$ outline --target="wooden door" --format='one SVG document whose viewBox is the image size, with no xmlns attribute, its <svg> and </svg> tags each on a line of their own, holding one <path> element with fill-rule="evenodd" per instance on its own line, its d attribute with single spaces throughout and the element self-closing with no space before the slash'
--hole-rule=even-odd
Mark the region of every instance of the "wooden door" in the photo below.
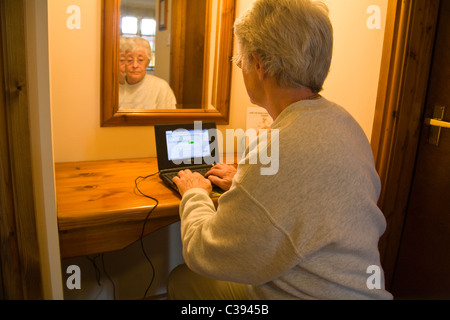
<svg viewBox="0 0 450 320">
<path fill-rule="evenodd" d="M 13 300 L 24 299 L 42 299 L 43 291 L 34 202 L 34 195 L 32 175 L 31 152 L 28 116 L 28 100 L 26 66 L 25 26 L 25 5 L 24 0 L 0 0 L 0 152 L 0 287 L 0 298 Z"/>
<path fill-rule="evenodd" d="M 416 165 L 398 259 L 392 284 L 392 292 L 397 299 L 450 299 L 450 129 L 442 128 L 438 146 L 429 143 L 430 135 L 434 135 L 437 129 L 424 123 L 421 136 Z M 443 121 L 450 122 L 450 58 L 450 1 L 441 1 L 440 15 L 426 106 L 424 118 L 433 118 L 435 106 L 447 106 Z"/>
</svg>

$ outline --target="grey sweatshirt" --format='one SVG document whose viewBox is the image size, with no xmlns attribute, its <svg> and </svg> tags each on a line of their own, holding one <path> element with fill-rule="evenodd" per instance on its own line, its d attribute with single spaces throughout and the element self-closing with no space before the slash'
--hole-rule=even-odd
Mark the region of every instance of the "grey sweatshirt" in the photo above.
<svg viewBox="0 0 450 320">
<path fill-rule="evenodd" d="M 279 129 L 279 167 L 277 173 L 272 175 L 261 175 L 262 164 L 250 164 L 250 158 L 259 152 L 256 144 L 250 145 L 245 158 L 240 162 L 230 190 L 221 196 L 217 210 L 206 191 L 194 188 L 184 195 L 180 208 L 182 245 L 185 262 L 193 271 L 210 278 L 247 284 L 249 297 L 255 299 L 392 299 L 392 295 L 384 289 L 384 278 L 379 256 L 378 242 L 386 227 L 385 218 L 377 206 L 380 189 L 380 181 L 374 166 L 373 154 L 366 136 L 355 120 L 340 106 L 323 98 L 316 100 L 298 102 L 285 109 L 273 123 L 272 130 Z M 379 270 L 381 289 L 371 288 L 367 285 L 373 266 Z M 263 134 L 258 144 L 264 148 Z"/>
</svg>

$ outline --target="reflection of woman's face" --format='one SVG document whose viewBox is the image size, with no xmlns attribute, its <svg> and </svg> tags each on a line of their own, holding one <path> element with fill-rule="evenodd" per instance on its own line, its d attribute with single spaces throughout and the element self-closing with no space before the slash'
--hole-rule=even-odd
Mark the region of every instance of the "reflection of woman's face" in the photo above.
<svg viewBox="0 0 450 320">
<path fill-rule="evenodd" d="M 126 53 L 126 66 L 127 82 L 130 84 L 135 84 L 141 81 L 145 77 L 146 73 L 146 69 L 150 62 L 148 58 L 144 49 L 139 49 L 132 52 Z"/>
</svg>

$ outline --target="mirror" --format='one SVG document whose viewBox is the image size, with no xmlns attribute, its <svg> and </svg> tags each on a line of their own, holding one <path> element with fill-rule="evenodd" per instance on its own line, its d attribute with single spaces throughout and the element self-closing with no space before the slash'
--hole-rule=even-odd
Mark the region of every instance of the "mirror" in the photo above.
<svg viewBox="0 0 450 320">
<path fill-rule="evenodd" d="M 186 53 L 188 22 L 187 5 L 191 0 L 157 0 L 157 10 L 156 15 L 164 16 L 164 19 L 157 17 L 157 30 L 169 29 L 171 33 L 166 35 L 167 42 L 170 46 L 170 73 L 168 81 L 177 97 L 177 108 L 172 110 L 166 109 L 119 109 L 119 78 L 121 7 L 121 0 L 102 0 L 103 21 L 102 28 L 101 117 L 101 126 L 142 126 L 153 125 L 157 123 L 170 123 L 189 122 L 198 120 L 207 121 L 213 121 L 219 124 L 228 124 L 231 71 L 231 61 L 233 45 L 233 28 L 235 5 L 235 0 L 206 0 L 206 11 L 203 47 L 204 56 L 200 59 Z M 201 60 L 203 65 L 195 69 L 201 69 L 200 78 L 197 71 L 198 82 L 188 78 L 194 73 L 191 68 L 194 60 Z M 196 82 L 199 89 L 195 103 L 185 98 L 191 90 L 192 82 Z M 175 22 L 167 27 L 169 21 Z M 170 11 L 170 19 L 166 16 Z"/>
</svg>

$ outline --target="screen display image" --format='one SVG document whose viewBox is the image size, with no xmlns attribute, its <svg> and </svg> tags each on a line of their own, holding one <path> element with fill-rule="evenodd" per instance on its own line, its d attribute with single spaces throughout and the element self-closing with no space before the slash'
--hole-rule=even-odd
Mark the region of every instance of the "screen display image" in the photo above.
<svg viewBox="0 0 450 320">
<path fill-rule="evenodd" d="M 167 151 L 168 157 L 170 161 L 174 161 L 186 159 L 203 158 L 210 156 L 210 149 L 208 129 L 198 130 L 191 130 L 179 129 L 172 131 L 166 131 Z"/>
</svg>

